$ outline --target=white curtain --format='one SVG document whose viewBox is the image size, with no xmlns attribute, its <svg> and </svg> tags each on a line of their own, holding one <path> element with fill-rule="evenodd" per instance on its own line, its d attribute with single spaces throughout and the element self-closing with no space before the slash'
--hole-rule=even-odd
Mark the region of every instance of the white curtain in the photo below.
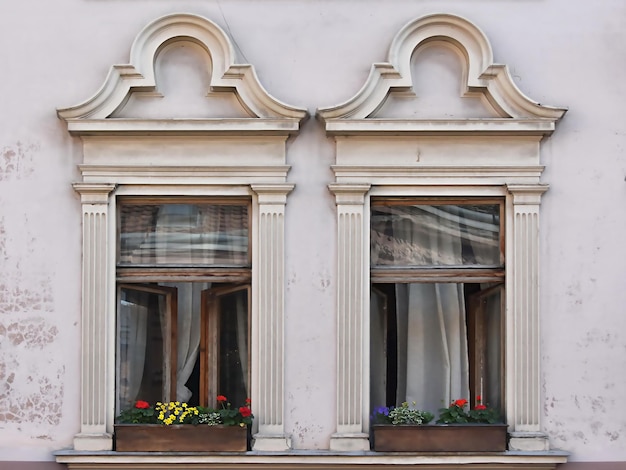
<svg viewBox="0 0 626 470">
<path fill-rule="evenodd" d="M 185 385 L 193 372 L 199 353 L 201 333 L 201 304 L 202 290 L 206 289 L 209 284 L 205 283 L 197 283 L 184 282 L 167 284 L 177 288 L 178 298 L 177 337 L 177 360 L 176 383 L 176 400 L 181 401 L 188 401 L 192 395 L 192 391 Z"/>
<path fill-rule="evenodd" d="M 139 398 L 138 394 L 142 383 L 146 353 L 148 309 L 146 305 L 139 305 L 138 303 L 122 300 L 120 307 L 120 327 L 122 340 L 120 346 L 120 365 L 122 369 L 118 376 L 125 382 L 120 384 L 120 409 L 126 409 Z"/>
<path fill-rule="evenodd" d="M 397 399 L 398 403 L 405 401 L 417 403 L 420 408 L 436 413 L 439 408 L 446 406 L 453 400 L 459 398 L 469 399 L 469 365 L 463 289 L 462 284 L 434 283 L 415 283 L 411 284 L 398 284 L 397 289 L 398 354 L 398 372 Z"/>
</svg>

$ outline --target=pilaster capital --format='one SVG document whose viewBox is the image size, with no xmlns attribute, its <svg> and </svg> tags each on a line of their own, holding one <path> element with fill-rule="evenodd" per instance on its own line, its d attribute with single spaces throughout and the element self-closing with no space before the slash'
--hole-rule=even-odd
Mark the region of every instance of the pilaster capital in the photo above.
<svg viewBox="0 0 626 470">
<path fill-rule="evenodd" d="M 365 194 L 371 189 L 371 184 L 345 184 L 333 183 L 328 185 L 329 190 L 336 196 L 336 205 L 363 205 L 365 200 Z"/>
<path fill-rule="evenodd" d="M 294 184 L 283 183 L 285 184 L 252 184 L 251 189 L 257 194 L 259 205 L 285 205 L 287 196 L 294 188 Z"/>
<path fill-rule="evenodd" d="M 82 204 L 107 204 L 110 193 L 115 190 L 116 186 L 115 184 L 89 183 L 74 183 L 73 187 L 81 196 L 81 200 Z"/>
<path fill-rule="evenodd" d="M 541 196 L 549 189 L 549 185 L 545 184 L 529 185 L 517 185 L 511 184 L 507 186 L 508 191 L 513 195 L 513 205 L 539 205 L 541 202 Z"/>
</svg>

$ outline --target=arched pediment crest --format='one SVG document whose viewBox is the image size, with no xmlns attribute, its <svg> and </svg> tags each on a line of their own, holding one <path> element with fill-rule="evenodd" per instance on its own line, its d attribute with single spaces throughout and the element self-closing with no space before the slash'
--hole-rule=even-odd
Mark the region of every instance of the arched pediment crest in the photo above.
<svg viewBox="0 0 626 470">
<path fill-rule="evenodd" d="M 212 70 L 209 89 L 213 92 L 235 93 L 239 101 L 251 117 L 235 119 L 185 119 L 170 120 L 168 130 L 176 133 L 219 132 L 255 132 L 294 133 L 307 114 L 306 110 L 287 105 L 274 98 L 261 86 L 253 65 L 236 63 L 236 55 L 231 40 L 219 26 L 205 18 L 190 14 L 172 14 L 160 18 L 147 25 L 138 35 L 132 45 L 129 64 L 112 66 L 101 88 L 90 98 L 78 105 L 58 110 L 58 116 L 68 122 L 69 131 L 75 134 L 106 132 L 151 132 L 163 126 L 153 120 L 132 120 L 112 118 L 112 114 L 126 103 L 133 92 L 156 92 L 155 61 L 160 49 L 176 41 L 187 41 L 195 43 L 207 51 L 211 59 Z"/>
<path fill-rule="evenodd" d="M 554 129 L 554 122 L 562 117 L 567 109 L 544 106 L 527 97 L 517 88 L 506 66 L 494 63 L 491 45 L 483 32 L 476 26 L 464 18 L 448 14 L 434 14 L 415 19 L 400 30 L 392 41 L 387 62 L 373 64 L 366 83 L 352 98 L 336 106 L 318 109 L 317 116 L 326 123 L 329 133 L 374 132 L 378 131 L 428 133 L 472 131 L 488 133 L 515 132 L 530 134 L 550 134 Z M 421 46 L 435 41 L 455 49 L 461 57 L 463 68 L 462 83 L 465 97 L 482 93 L 500 117 L 492 119 L 456 119 L 417 120 L 405 119 L 383 120 L 372 117 L 385 102 L 390 93 L 412 90 L 411 58 L 415 50 Z"/>
</svg>

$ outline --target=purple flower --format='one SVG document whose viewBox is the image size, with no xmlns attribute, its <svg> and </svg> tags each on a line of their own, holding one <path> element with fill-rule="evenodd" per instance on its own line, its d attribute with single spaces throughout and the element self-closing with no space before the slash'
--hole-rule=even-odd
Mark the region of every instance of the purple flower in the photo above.
<svg viewBox="0 0 626 470">
<path fill-rule="evenodd" d="M 390 409 L 389 408 L 385 406 L 380 406 L 382 407 L 379 407 L 374 410 L 374 414 L 381 414 L 388 417 Z"/>
</svg>

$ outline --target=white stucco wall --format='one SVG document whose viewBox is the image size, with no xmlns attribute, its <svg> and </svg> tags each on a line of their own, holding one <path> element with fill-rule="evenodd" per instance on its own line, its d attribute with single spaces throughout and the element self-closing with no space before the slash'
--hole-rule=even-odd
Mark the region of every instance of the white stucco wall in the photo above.
<svg viewBox="0 0 626 470">
<path fill-rule="evenodd" d="M 80 294 L 80 203 L 70 184 L 78 179 L 76 165 L 81 159 L 79 142 L 69 136 L 54 110 L 81 102 L 100 88 L 111 64 L 127 63 L 131 42 L 144 25 L 163 14 L 182 11 L 202 15 L 221 26 L 237 46 L 241 62 L 253 64 L 264 87 L 277 99 L 310 110 L 346 101 L 363 85 L 372 63 L 385 61 L 391 39 L 405 23 L 426 13 L 443 12 L 462 15 L 482 28 L 492 44 L 496 62 L 508 65 L 520 90 L 540 103 L 570 108 L 554 135 L 543 144 L 544 181 L 552 187 L 543 197 L 541 289 L 544 426 L 554 447 L 572 452 L 572 461 L 626 461 L 626 413 L 621 401 L 626 388 L 626 290 L 625 286 L 626 192 L 626 122 L 620 105 L 626 101 L 626 4 L 620 0 L 593 2 L 514 0 L 437 0 L 409 1 L 339 0 L 228 0 L 201 2 L 189 0 L 33 0 L 0 3 L 0 334 L 0 449 L 4 460 L 49 460 L 54 450 L 69 446 L 78 429 Z M 335 428 L 335 201 L 328 189 L 335 149 L 316 120 L 307 120 L 299 136 L 288 143 L 289 181 L 297 185 L 288 199 L 286 218 L 286 427 L 297 449 L 325 449 Z"/>
</svg>

